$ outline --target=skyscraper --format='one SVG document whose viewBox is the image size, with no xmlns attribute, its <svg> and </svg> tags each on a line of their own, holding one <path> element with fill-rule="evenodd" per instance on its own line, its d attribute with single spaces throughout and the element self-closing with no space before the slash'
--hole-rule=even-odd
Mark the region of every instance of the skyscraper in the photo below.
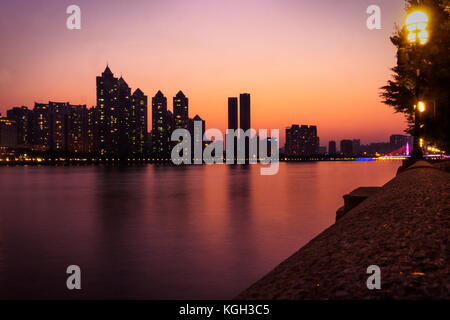
<svg viewBox="0 0 450 320">
<path fill-rule="evenodd" d="M 131 135 L 133 118 L 131 107 L 131 89 L 123 78 L 122 75 L 118 80 L 118 91 L 117 100 L 118 104 L 116 108 L 114 108 L 113 112 L 118 122 L 114 128 L 114 138 L 118 140 L 113 140 L 113 144 L 111 147 L 110 153 L 114 154 L 118 154 L 122 157 L 126 157 L 127 155 L 131 154 L 131 143 L 132 139 Z"/>
<path fill-rule="evenodd" d="M 139 88 L 135 90 L 132 96 L 131 111 L 131 130 L 130 135 L 131 153 L 135 155 L 142 155 L 147 152 L 148 122 L 148 106 L 147 97 Z"/>
<path fill-rule="evenodd" d="M 238 128 L 238 98 L 236 97 L 229 97 L 228 100 L 228 129 L 236 131 Z M 232 137 L 226 137 L 226 139 L 233 139 L 232 145 L 233 145 L 234 154 L 233 159 L 230 160 L 236 159 L 237 155 L 237 138 L 233 133 Z"/>
<path fill-rule="evenodd" d="M 250 118 L 251 120 L 250 101 L 250 94 L 246 93 L 242 93 L 244 94 L 240 94 L 240 129 L 241 129 L 245 132 L 251 128 L 251 123 Z M 250 142 L 252 138 L 253 137 L 245 137 L 245 158 L 244 156 L 246 162 L 250 157 Z"/>
<path fill-rule="evenodd" d="M 173 109 L 174 121 L 175 129 L 188 129 L 188 99 L 184 94 L 182 91 L 179 91 L 173 99 Z"/>
<path fill-rule="evenodd" d="M 238 130 L 238 99 L 235 97 L 229 97 L 228 100 L 228 129 Z"/>
<path fill-rule="evenodd" d="M 99 114 L 98 125 L 98 149 L 100 155 L 104 156 L 118 151 L 119 135 L 119 120 L 117 116 L 118 102 L 118 87 L 119 85 L 117 77 L 116 79 L 108 66 L 107 65 L 102 75 L 96 78 L 97 92 L 97 106 Z"/>
<path fill-rule="evenodd" d="M 132 96 L 131 89 L 126 82 L 123 77 L 115 78 L 108 65 L 100 77 L 97 77 L 97 94 L 96 123 L 98 127 L 95 134 L 97 141 L 96 146 L 99 153 L 103 156 L 107 155 L 125 157 L 130 156 L 143 155 L 146 149 L 147 131 L 147 98 L 141 90 L 137 89 Z M 94 134 L 91 131 L 91 138 Z"/>
<path fill-rule="evenodd" d="M 169 157 L 170 137 L 170 121 L 168 112 L 167 107 L 167 99 L 160 90 L 152 99 L 152 157 L 159 159 L 164 159 Z"/>
<path fill-rule="evenodd" d="M 240 94 L 240 128 L 246 131 L 251 128 L 251 123 L 250 118 L 251 120 L 250 105 L 250 94 L 246 93 L 242 93 L 244 94 Z"/>
</svg>

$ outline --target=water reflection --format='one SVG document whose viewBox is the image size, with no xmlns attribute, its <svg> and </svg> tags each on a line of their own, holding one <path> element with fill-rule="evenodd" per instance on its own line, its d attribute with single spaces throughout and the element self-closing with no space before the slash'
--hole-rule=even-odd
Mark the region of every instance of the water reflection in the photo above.
<svg viewBox="0 0 450 320">
<path fill-rule="evenodd" d="M 381 185 L 393 177 L 399 164 L 395 162 L 320 162 L 314 163 L 281 164 L 279 174 L 272 176 L 261 176 L 259 165 L 225 165 L 180 167 L 166 166 L 106 167 L 0 167 L 1 186 L 0 199 L 2 206 L 0 213 L 0 298 L 125 298 L 160 299 L 231 298 L 262 276 L 320 232 L 334 222 L 336 209 L 342 204 L 342 195 L 359 186 Z M 82 292 L 69 292 L 65 286 L 66 276 L 65 269 L 69 264 L 78 264 L 82 269 Z"/>
</svg>

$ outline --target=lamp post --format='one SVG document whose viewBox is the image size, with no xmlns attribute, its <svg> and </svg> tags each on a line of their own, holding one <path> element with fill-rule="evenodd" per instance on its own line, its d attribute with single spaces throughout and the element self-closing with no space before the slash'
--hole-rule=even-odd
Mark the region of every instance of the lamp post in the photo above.
<svg viewBox="0 0 450 320">
<path fill-rule="evenodd" d="M 426 29 L 428 18 L 426 14 L 420 11 L 415 11 L 408 15 L 405 24 L 406 28 L 409 32 L 407 40 L 411 45 L 414 51 L 416 71 L 416 84 L 415 88 L 416 104 L 414 107 L 414 139 L 413 148 L 411 154 L 411 159 L 416 160 L 422 159 L 423 155 L 421 147 L 419 144 L 420 134 L 420 116 L 425 110 L 425 104 L 420 99 L 420 94 L 419 90 L 420 86 L 420 58 L 418 54 L 418 47 L 425 44 L 428 40 L 429 35 Z"/>
</svg>

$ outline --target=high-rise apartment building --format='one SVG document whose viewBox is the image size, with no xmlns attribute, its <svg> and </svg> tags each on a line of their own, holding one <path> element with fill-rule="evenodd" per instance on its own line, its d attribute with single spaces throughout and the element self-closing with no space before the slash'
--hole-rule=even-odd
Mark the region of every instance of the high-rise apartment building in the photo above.
<svg viewBox="0 0 450 320">
<path fill-rule="evenodd" d="M 97 98 L 98 120 L 98 153 L 102 156 L 110 155 L 118 152 L 119 134 L 119 121 L 117 113 L 119 105 L 118 96 L 118 85 L 119 87 L 118 79 L 113 74 L 108 65 L 102 74 L 96 78 Z"/>
<path fill-rule="evenodd" d="M 164 159 L 169 157 L 170 153 L 170 145 L 171 125 L 173 118 L 169 113 L 167 109 L 167 99 L 160 90 L 152 99 L 152 157 L 159 159 Z"/>
<path fill-rule="evenodd" d="M 286 154 L 293 156 L 308 156 L 315 155 L 319 153 L 319 147 L 320 141 L 317 135 L 317 127 L 312 125 L 312 126 L 294 124 L 290 127 L 286 128 L 286 139 L 285 150 Z"/>
<path fill-rule="evenodd" d="M 147 131 L 148 126 L 147 121 L 147 97 L 139 88 L 131 95 L 131 89 L 122 76 L 118 79 L 114 76 L 109 67 L 107 66 L 104 72 L 96 79 L 97 85 L 97 106 L 95 112 L 95 121 L 97 128 L 90 133 L 90 137 L 96 136 L 95 148 L 100 155 L 105 156 L 109 155 L 122 157 L 143 155 L 146 151 Z"/>
<path fill-rule="evenodd" d="M 175 129 L 188 129 L 188 118 L 189 120 L 188 111 L 188 99 L 184 94 L 182 91 L 179 91 L 173 99 L 173 112 Z"/>
</svg>

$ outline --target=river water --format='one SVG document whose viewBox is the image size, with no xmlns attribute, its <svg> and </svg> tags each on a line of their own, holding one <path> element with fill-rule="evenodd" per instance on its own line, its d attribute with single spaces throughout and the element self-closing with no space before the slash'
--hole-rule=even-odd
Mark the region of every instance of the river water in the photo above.
<svg viewBox="0 0 450 320">
<path fill-rule="evenodd" d="M 208 165 L 182 167 L 149 165 L 129 167 L 76 166 L 70 167 L 0 167 L 0 298 L 127 299 L 226 299 L 231 298 L 260 278 L 334 222 L 335 212 L 343 203 L 342 195 L 360 186 L 380 186 L 393 178 L 401 162 L 395 161 L 350 162 L 281 163 L 278 174 L 271 176 L 261 176 L 259 165 L 242 166 Z M 66 286 L 66 267 L 77 264 L 81 269 L 81 290 L 68 290 Z"/>
</svg>

